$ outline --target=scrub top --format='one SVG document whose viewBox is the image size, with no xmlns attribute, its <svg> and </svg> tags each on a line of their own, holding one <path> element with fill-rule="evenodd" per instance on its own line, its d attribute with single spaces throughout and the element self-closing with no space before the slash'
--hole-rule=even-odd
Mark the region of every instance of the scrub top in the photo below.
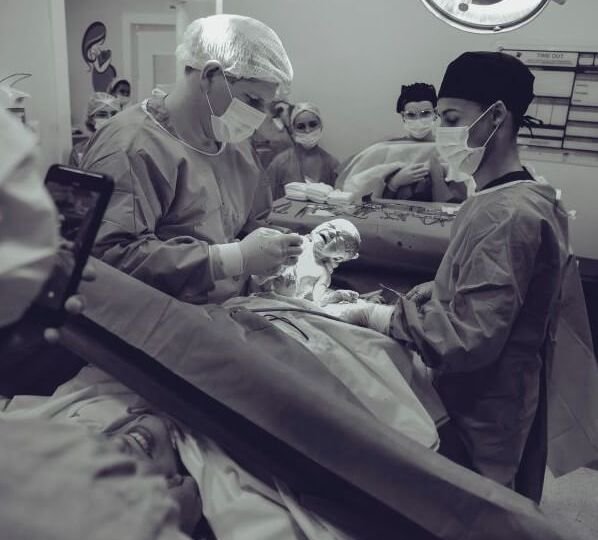
<svg viewBox="0 0 598 540">
<path fill-rule="evenodd" d="M 272 161 L 267 169 L 272 185 L 272 195 L 275 200 L 285 196 L 284 186 L 291 182 L 306 182 L 306 176 L 311 181 L 324 183 L 334 187 L 337 175 L 339 161 L 319 146 L 307 150 L 297 143 L 294 146 L 278 154 Z"/>
<path fill-rule="evenodd" d="M 192 303 L 219 302 L 243 292 L 247 280 L 245 276 L 215 280 L 210 267 L 209 245 L 233 242 L 242 232 L 249 232 L 258 226 L 257 220 L 268 215 L 272 202 L 268 180 L 255 159 L 250 143 L 227 144 L 218 155 L 206 155 L 184 145 L 175 137 L 162 96 L 134 106 L 118 114 L 94 135 L 82 162 L 82 168 L 109 174 L 115 180 L 115 189 L 97 238 L 94 254 L 111 265 L 181 300 Z"/>
<path fill-rule="evenodd" d="M 460 433 L 476 470 L 501 484 L 513 487 L 537 412 L 542 413 L 546 397 L 543 367 L 552 356 L 551 330 L 555 325 L 566 266 L 571 258 L 568 237 L 568 217 L 552 187 L 540 181 L 514 181 L 481 191 L 467 200 L 460 211 L 452 228 L 450 244 L 436 275 L 430 300 L 419 308 L 412 302 L 401 298 L 396 306 L 391 325 L 391 334 L 398 340 L 415 348 L 428 366 L 435 368 L 437 389 L 449 415 Z M 543 478 L 546 455 L 546 432 L 537 440 L 540 470 Z M 537 488 L 526 495 L 536 498 Z"/>
</svg>

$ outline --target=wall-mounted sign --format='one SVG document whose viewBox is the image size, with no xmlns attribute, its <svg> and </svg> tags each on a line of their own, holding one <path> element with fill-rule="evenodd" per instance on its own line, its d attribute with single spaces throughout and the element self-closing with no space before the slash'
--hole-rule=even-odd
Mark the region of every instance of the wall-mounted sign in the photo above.
<svg viewBox="0 0 598 540">
<path fill-rule="evenodd" d="M 530 130 L 524 127 L 519 134 L 519 143 L 530 146 L 569 150 L 598 152 L 598 51 L 562 51 L 535 49 L 505 49 L 501 50 L 518 58 L 530 68 L 535 77 L 534 91 L 536 96 L 526 113 L 544 122 L 543 126 Z"/>
</svg>

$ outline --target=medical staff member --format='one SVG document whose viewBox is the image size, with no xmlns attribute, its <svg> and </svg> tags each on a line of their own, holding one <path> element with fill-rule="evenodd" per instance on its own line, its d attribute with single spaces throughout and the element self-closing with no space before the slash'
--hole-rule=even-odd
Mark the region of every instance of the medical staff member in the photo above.
<svg viewBox="0 0 598 540">
<path fill-rule="evenodd" d="M 111 174 L 116 186 L 95 246 L 95 254 L 113 266 L 181 300 L 193 303 L 217 302 L 244 292 L 248 275 L 273 272 L 283 264 L 294 264 L 301 251 L 301 236 L 258 227 L 258 219 L 269 212 L 272 200 L 267 179 L 256 162 L 248 139 L 264 120 L 266 109 L 280 86 L 289 86 L 293 74 L 290 62 L 279 38 L 269 27 L 254 19 L 233 15 L 218 15 L 195 20 L 189 25 L 175 54 L 185 71 L 168 96 L 153 97 L 126 109 L 97 133 L 91 142 L 81 167 Z M 249 232 L 239 243 L 236 239 Z"/>
<path fill-rule="evenodd" d="M 344 319 L 380 330 L 419 352 L 423 360 L 436 374 L 435 384 L 452 421 L 441 435 L 441 452 L 457 462 L 539 501 L 541 495 L 546 458 L 546 413 L 545 362 L 551 357 L 552 337 L 566 261 L 570 261 L 567 216 L 554 189 L 521 165 L 516 137 L 533 96 L 533 74 L 517 58 L 501 53 L 467 52 L 449 65 L 440 89 L 438 108 L 443 123 L 435 135 L 439 151 L 452 165 L 474 176 L 478 192 L 464 203 L 453 226 L 450 243 L 433 282 L 392 306 L 345 307 Z"/>
<path fill-rule="evenodd" d="M 131 86 L 128 80 L 124 79 L 119 79 L 112 83 L 109 89 L 109 93 L 118 100 L 119 104 L 121 110 L 127 107 L 130 101 L 131 90 Z"/>
<path fill-rule="evenodd" d="M 102 92 L 94 92 L 88 101 L 85 119 L 85 125 L 91 134 L 95 133 L 102 126 L 111 118 L 121 110 L 120 102 L 117 98 L 109 94 Z M 75 167 L 79 167 L 88 144 L 89 139 L 85 139 L 74 145 L 69 160 L 69 165 Z"/>
<path fill-rule="evenodd" d="M 447 168 L 441 164 L 434 146 L 436 129 L 438 117 L 436 108 L 438 99 L 435 87 L 430 84 L 417 82 L 410 85 L 403 85 L 396 106 L 396 111 L 401 115 L 407 136 L 391 140 L 411 145 L 421 143 L 421 149 L 429 145 L 430 151 L 425 155 L 422 150 L 415 161 L 408 162 L 394 174 L 387 177 L 382 197 L 391 199 L 461 203 L 467 196 L 467 185 L 461 181 L 447 180 Z"/>
<path fill-rule="evenodd" d="M 41 290 L 54 265 L 59 242 L 57 210 L 37 169 L 38 163 L 37 141 L 34 135 L 4 109 L 0 108 L 0 314 L 0 336 L 7 333 L 12 325 L 19 321 Z"/>
<path fill-rule="evenodd" d="M 339 161 L 319 145 L 323 132 L 322 117 L 318 107 L 310 103 L 304 102 L 293 105 L 290 116 L 290 126 L 292 138 L 295 144 L 275 157 L 268 168 L 268 173 L 271 179 L 273 198 L 278 199 L 285 195 L 284 186 L 291 182 L 309 182 L 324 183 L 334 187 L 339 165 Z"/>
</svg>

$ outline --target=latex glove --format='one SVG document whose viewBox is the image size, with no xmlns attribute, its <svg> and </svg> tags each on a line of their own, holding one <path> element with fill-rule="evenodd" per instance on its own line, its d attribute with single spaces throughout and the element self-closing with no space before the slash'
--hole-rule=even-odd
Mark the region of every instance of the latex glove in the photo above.
<svg viewBox="0 0 598 540">
<path fill-rule="evenodd" d="M 426 303 L 431 298 L 434 281 L 428 281 L 420 284 L 412 288 L 405 296 L 406 299 L 411 301 L 415 303 L 418 308 L 422 305 Z"/>
<path fill-rule="evenodd" d="M 389 329 L 390 323 L 394 310 L 394 306 L 379 305 L 359 300 L 354 303 L 339 303 L 326 305 L 323 309 L 327 314 L 332 315 L 348 323 L 371 328 L 387 335 Z"/>
<path fill-rule="evenodd" d="M 423 180 L 430 173 L 429 167 L 425 164 L 413 164 L 403 168 L 391 178 L 387 185 L 390 190 L 395 191 L 404 186 Z"/>
<path fill-rule="evenodd" d="M 243 258 L 243 269 L 246 274 L 265 275 L 274 274 L 283 265 L 289 266 L 296 264 L 299 256 L 302 252 L 303 237 L 295 233 L 285 234 L 273 229 L 261 227 L 247 235 L 240 243 L 240 247 Z"/>
<path fill-rule="evenodd" d="M 352 303 L 356 302 L 359 298 L 359 294 L 355 291 L 349 290 L 328 290 L 324 296 L 320 304 L 322 306 L 332 303 L 342 303 L 340 302 Z"/>
</svg>

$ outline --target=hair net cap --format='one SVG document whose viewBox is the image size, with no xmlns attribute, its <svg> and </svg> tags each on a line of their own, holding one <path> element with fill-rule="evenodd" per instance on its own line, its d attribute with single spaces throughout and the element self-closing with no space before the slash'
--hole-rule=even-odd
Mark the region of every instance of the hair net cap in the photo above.
<svg viewBox="0 0 598 540">
<path fill-rule="evenodd" d="M 293 70 L 287 54 L 277 34 L 263 23 L 252 18 L 236 15 L 215 15 L 197 19 L 188 26 L 176 51 L 177 58 L 183 65 L 201 70 L 208 61 L 215 60 L 219 62 L 226 73 L 243 78 L 253 78 L 278 84 L 287 88 L 293 79 Z"/>
<path fill-rule="evenodd" d="M 87 118 L 89 118 L 101 110 L 113 110 L 117 112 L 121 111 L 120 104 L 117 98 L 107 93 L 101 92 L 94 92 L 91 96 L 88 102 L 87 109 Z"/>
<path fill-rule="evenodd" d="M 466 52 L 448 65 L 439 93 L 439 98 L 457 98 L 472 101 L 486 106 L 498 101 L 502 101 L 508 110 L 520 121 L 534 97 L 533 87 L 534 83 L 534 77 L 529 68 L 512 55 L 499 52 Z"/>
<path fill-rule="evenodd" d="M 434 86 L 430 84 L 418 82 L 410 85 L 403 85 L 401 89 L 401 93 L 397 101 L 396 110 L 397 113 L 401 113 L 407 103 L 413 102 L 430 101 L 435 108 L 437 104 L 437 95 Z"/>
<path fill-rule="evenodd" d="M 315 105 L 311 103 L 307 102 L 301 102 L 294 105 L 291 112 L 290 121 L 292 126 L 298 115 L 304 112 L 311 112 L 320 119 L 320 123 L 323 125 L 321 114 L 319 108 Z"/>
</svg>

